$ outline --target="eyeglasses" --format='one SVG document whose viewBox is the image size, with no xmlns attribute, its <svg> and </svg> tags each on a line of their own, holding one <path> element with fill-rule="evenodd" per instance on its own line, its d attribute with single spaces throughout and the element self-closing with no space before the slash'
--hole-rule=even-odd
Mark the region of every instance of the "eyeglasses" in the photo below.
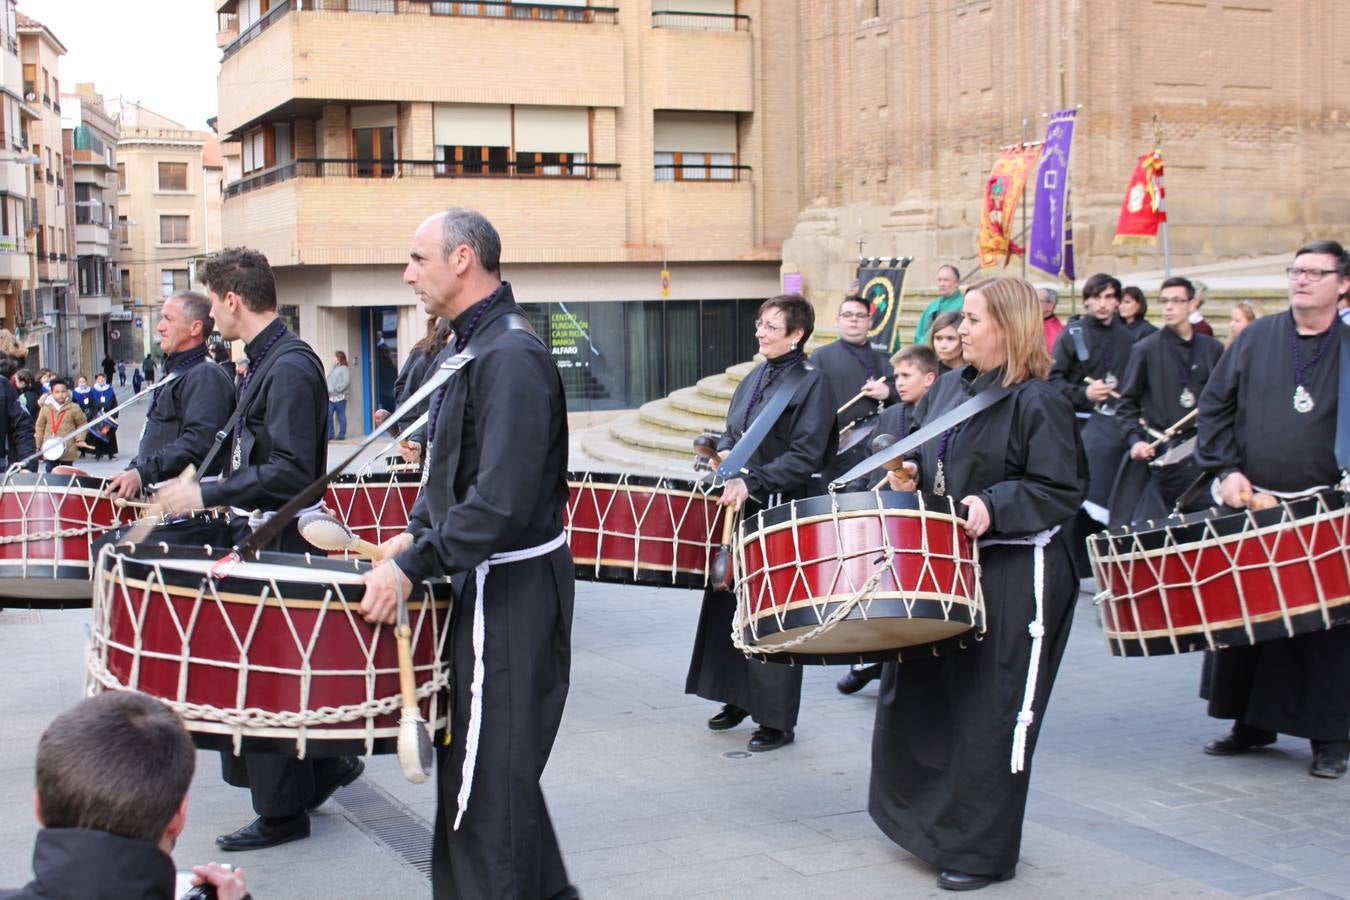
<svg viewBox="0 0 1350 900">
<path fill-rule="evenodd" d="M 1318 282 L 1328 275 L 1336 274 L 1338 270 L 1332 269 L 1326 269 L 1295 267 L 1288 267 L 1285 271 L 1290 281 L 1297 281 L 1305 277 L 1310 282 Z"/>
<path fill-rule="evenodd" d="M 754 324 L 756 332 L 762 329 L 771 332 L 786 332 L 786 327 L 782 325 L 778 325 L 761 319 L 757 319 Z"/>
<path fill-rule="evenodd" d="M 842 320 L 867 320 L 871 318 L 870 314 L 865 312 L 847 313 L 841 313 L 838 314 L 838 318 Z"/>
</svg>

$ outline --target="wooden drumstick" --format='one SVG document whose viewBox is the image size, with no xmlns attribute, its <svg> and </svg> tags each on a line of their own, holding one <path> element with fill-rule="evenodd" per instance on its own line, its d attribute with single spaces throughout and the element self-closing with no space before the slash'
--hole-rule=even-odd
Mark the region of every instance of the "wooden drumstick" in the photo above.
<svg viewBox="0 0 1350 900">
<path fill-rule="evenodd" d="M 735 511 L 732 507 L 728 506 L 725 508 L 721 546 L 729 548 L 734 531 L 735 515 Z"/>
<path fill-rule="evenodd" d="M 843 413 L 845 409 L 866 396 L 866 385 L 864 388 L 838 408 L 836 412 L 837 416 Z"/>
<path fill-rule="evenodd" d="M 698 455 L 707 458 L 712 464 L 720 464 L 720 455 L 716 447 L 717 440 L 711 435 L 705 434 L 701 434 L 693 438 L 692 442 L 694 450 Z"/>
<path fill-rule="evenodd" d="M 1103 379 L 1094 379 L 1089 376 L 1084 376 L 1083 381 L 1088 384 L 1093 384 Z M 1111 389 L 1109 392 L 1109 396 L 1114 399 L 1120 399 L 1121 397 L 1118 391 Z"/>
<path fill-rule="evenodd" d="M 120 508 L 134 508 L 149 509 L 154 505 L 151 502 L 130 500 L 121 497 L 113 499 L 114 505 Z"/>
<path fill-rule="evenodd" d="M 1159 437 L 1153 442 L 1149 446 L 1154 449 L 1169 440 L 1183 427 L 1198 415 L 1198 408 L 1192 410 L 1171 426 L 1165 429 Z"/>
<path fill-rule="evenodd" d="M 423 783 L 431 772 L 433 753 L 431 738 L 418 706 L 411 648 L 411 633 L 406 599 L 399 588 L 397 622 L 394 632 L 396 638 L 402 706 L 396 744 L 399 761 L 405 776 L 411 783 Z M 402 576 L 393 568 L 391 574 L 397 585 Z"/>
<path fill-rule="evenodd" d="M 156 526 L 166 511 L 162 503 L 154 501 L 146 506 L 147 511 L 145 515 L 132 524 L 119 543 L 137 544 L 143 541 Z M 189 464 L 176 479 L 177 483 L 184 484 L 192 483 L 196 474 L 195 465 Z"/>
</svg>

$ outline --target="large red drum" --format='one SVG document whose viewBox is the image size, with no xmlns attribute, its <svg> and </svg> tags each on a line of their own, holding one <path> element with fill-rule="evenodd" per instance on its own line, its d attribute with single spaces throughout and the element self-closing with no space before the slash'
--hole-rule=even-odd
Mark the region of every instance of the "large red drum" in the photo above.
<svg viewBox="0 0 1350 900">
<path fill-rule="evenodd" d="M 717 504 L 718 494 L 708 484 L 661 477 L 609 473 L 573 472 L 568 475 L 570 495 L 564 521 L 578 579 L 612 583 L 663 585 L 701 589 L 707 584 L 710 558 L 719 543 L 723 513 Z"/>
<path fill-rule="evenodd" d="M 405 531 L 412 509 L 420 490 L 420 474 L 415 471 L 341 475 L 328 485 L 323 502 L 360 538 L 374 544 L 379 544 Z"/>
<path fill-rule="evenodd" d="M 397 647 L 392 626 L 370 626 L 357 613 L 363 591 L 361 578 L 368 564 L 308 555 L 261 553 L 256 561 L 221 563 L 207 549 L 148 544 L 104 548 L 97 564 L 91 637 L 86 656 L 89 691 L 138 690 L 160 698 L 180 715 L 199 746 L 236 752 L 263 751 L 303 757 L 396 752 L 401 702 Z M 409 605 L 414 675 L 423 719 L 443 731 L 446 713 L 443 691 L 448 681 L 444 642 L 451 597 L 448 582 L 429 584 Z"/>
<path fill-rule="evenodd" d="M 762 510 L 743 523 L 736 545 L 736 643 L 744 650 L 784 661 L 830 663 L 883 661 L 903 658 L 908 648 L 935 643 L 984 627 L 984 608 L 976 548 L 969 541 L 950 498 L 932 498 L 913 493 L 875 491 L 815 497 Z"/>
<path fill-rule="evenodd" d="M 105 493 L 106 479 L 84 475 L 20 473 L 6 473 L 0 483 L 0 596 L 25 600 L 30 605 L 43 607 L 77 605 L 86 607 L 92 594 L 91 573 L 91 542 L 134 517 L 128 509 L 117 507 Z"/>
<path fill-rule="evenodd" d="M 1122 528 L 1092 536 L 1088 550 L 1100 592 L 1098 599 L 1110 653 L 1120 656 L 1149 656 L 1244 645 L 1350 623 L 1350 508 L 1340 491 L 1328 491 L 1260 511 L 1207 512 L 1171 518 L 1145 529 Z"/>
</svg>

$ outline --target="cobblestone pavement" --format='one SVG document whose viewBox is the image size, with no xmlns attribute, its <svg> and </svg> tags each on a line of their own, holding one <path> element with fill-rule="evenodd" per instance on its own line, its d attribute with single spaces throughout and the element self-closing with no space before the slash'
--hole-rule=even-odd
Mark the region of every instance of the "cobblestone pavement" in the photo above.
<svg viewBox="0 0 1350 900">
<path fill-rule="evenodd" d="M 721 897 L 746 894 L 835 899 L 935 895 L 934 871 L 884 839 L 865 812 L 875 684 L 848 698 L 833 690 L 840 669 L 808 668 L 796 743 L 768 755 L 744 753 L 749 726 L 714 735 L 703 724 L 716 707 L 682 692 L 700 597 L 693 591 L 578 584 L 571 693 L 560 736 L 545 779 L 545 790 L 572 877 L 585 896 L 595 898 Z M 1089 598 L 1084 594 L 1036 754 L 1020 867 L 1015 880 L 989 888 L 988 896 L 1033 898 L 1099 896 L 1350 896 L 1350 782 L 1310 778 L 1308 743 L 1285 737 L 1263 753 L 1228 759 L 1206 757 L 1199 747 L 1228 726 L 1207 718 L 1196 694 L 1200 655 L 1121 660 L 1107 655 Z M 0 886 L 27 881 L 35 824 L 31 811 L 34 752 L 43 727 L 80 696 L 87 610 L 37 612 L 10 608 L 0 618 Z M 376 829 L 346 791 L 318 812 L 310 840 L 230 859 L 246 868 L 255 897 L 265 898 L 374 898 L 428 896 L 423 872 L 369 833 Z M 180 867 L 221 856 L 212 839 L 252 818 L 247 793 L 221 784 L 217 756 L 201 753 L 187 828 L 175 854 Z M 405 782 L 391 757 L 371 759 L 364 785 L 394 802 L 394 819 L 417 837 L 435 812 L 434 790 Z M 140 425 L 126 422 L 122 433 L 134 436 Z"/>
</svg>

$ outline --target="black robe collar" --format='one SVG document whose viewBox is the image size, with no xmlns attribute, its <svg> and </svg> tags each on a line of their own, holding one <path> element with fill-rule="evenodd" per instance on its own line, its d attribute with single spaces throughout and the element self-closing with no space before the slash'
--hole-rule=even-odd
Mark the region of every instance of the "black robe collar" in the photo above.
<svg viewBox="0 0 1350 900">
<path fill-rule="evenodd" d="M 172 859 L 157 846 L 146 841 L 135 840 L 92 829 L 70 828 L 47 828 L 40 831 L 35 843 L 33 858 L 34 881 L 29 885 L 37 896 L 84 898 L 88 900 L 174 900 L 176 871 Z"/>
</svg>

